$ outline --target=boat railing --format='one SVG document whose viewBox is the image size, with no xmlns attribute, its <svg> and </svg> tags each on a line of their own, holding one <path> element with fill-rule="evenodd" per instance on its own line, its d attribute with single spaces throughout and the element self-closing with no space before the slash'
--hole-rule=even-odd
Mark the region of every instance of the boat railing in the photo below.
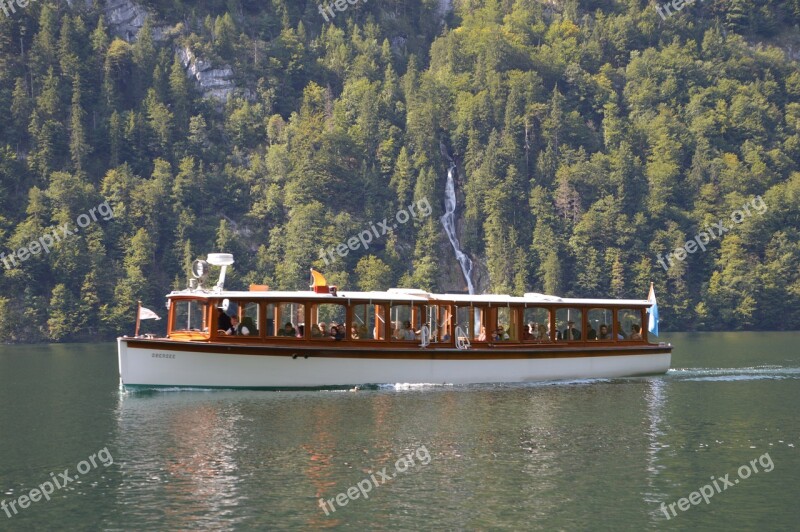
<svg viewBox="0 0 800 532">
<path fill-rule="evenodd" d="M 430 343 L 430 330 L 427 324 L 423 324 L 420 330 L 420 341 L 421 339 L 420 347 L 427 347 Z"/>
<path fill-rule="evenodd" d="M 456 347 L 459 349 L 467 349 L 471 347 L 470 341 L 465 330 L 460 326 L 456 326 L 455 330 L 456 338 Z"/>
</svg>

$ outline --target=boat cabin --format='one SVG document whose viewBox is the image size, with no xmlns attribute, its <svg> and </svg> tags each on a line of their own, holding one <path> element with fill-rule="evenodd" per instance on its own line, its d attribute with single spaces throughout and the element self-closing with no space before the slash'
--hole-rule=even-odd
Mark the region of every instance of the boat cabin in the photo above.
<svg viewBox="0 0 800 532">
<path fill-rule="evenodd" d="M 274 343 L 339 341 L 381 345 L 420 342 L 453 347 L 457 341 L 495 346 L 530 344 L 566 344 L 647 342 L 647 313 L 650 303 L 645 300 L 570 299 L 531 293 L 521 297 L 502 295 L 431 294 L 420 290 L 392 289 L 386 292 L 348 292 L 329 293 L 272 291 L 258 287 L 250 291 L 223 291 L 218 293 L 174 292 L 169 295 L 168 337 L 175 340 L 218 342 Z"/>
</svg>

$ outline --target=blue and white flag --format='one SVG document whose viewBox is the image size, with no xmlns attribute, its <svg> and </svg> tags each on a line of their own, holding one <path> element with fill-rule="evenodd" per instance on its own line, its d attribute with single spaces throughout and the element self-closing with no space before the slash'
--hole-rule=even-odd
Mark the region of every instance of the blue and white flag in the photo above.
<svg viewBox="0 0 800 532">
<path fill-rule="evenodd" d="M 649 291 L 648 302 L 652 303 L 649 312 L 649 316 L 648 331 L 655 336 L 658 336 L 658 309 L 657 302 L 654 290 L 653 283 L 651 283 L 650 292 Z"/>
</svg>

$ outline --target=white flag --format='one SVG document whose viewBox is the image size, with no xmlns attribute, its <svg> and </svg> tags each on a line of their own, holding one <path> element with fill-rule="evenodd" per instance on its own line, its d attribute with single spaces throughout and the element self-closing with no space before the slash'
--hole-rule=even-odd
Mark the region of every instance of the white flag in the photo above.
<svg viewBox="0 0 800 532">
<path fill-rule="evenodd" d="M 139 320 L 154 319 L 159 320 L 161 319 L 156 313 L 151 310 L 144 307 L 139 307 Z"/>
</svg>

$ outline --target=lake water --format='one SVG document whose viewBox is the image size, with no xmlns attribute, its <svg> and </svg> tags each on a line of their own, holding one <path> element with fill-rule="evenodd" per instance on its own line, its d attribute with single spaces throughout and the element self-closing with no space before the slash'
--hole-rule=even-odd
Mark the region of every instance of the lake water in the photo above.
<svg viewBox="0 0 800 532">
<path fill-rule="evenodd" d="M 419 387 L 400 385 L 358 392 L 165 391 L 120 394 L 114 344 L 0 347 L 0 501 L 15 502 L 17 512 L 0 510 L 0 530 L 53 529 L 301 529 L 342 527 L 364 529 L 661 529 L 797 530 L 800 514 L 797 497 L 800 474 L 800 333 L 706 333 L 661 335 L 676 346 L 670 373 L 656 377 L 541 384 Z M 29 491 L 34 488 L 51 490 L 49 501 Z M 33 494 L 37 502 L 18 499 Z M 699 498 L 703 488 L 709 503 Z"/>
</svg>

